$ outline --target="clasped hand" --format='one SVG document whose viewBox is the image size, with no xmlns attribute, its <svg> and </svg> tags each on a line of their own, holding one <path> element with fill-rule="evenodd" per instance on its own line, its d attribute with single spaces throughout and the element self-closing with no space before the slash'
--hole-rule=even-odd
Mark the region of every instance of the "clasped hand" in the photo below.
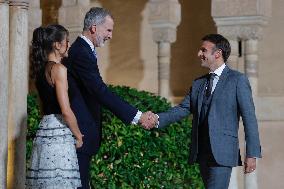
<svg viewBox="0 0 284 189">
<path fill-rule="evenodd" d="M 140 118 L 139 122 L 143 128 L 149 130 L 155 127 L 156 127 L 156 126 L 158 122 L 158 116 L 152 112 L 150 111 L 149 111 L 142 113 L 142 114 Z"/>
</svg>

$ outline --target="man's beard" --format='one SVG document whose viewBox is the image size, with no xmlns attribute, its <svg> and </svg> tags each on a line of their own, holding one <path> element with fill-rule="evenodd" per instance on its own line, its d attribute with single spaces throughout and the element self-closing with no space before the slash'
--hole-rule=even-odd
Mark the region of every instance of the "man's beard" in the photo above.
<svg viewBox="0 0 284 189">
<path fill-rule="evenodd" d="M 105 42 L 103 38 L 98 35 L 96 35 L 96 40 L 98 48 L 99 47 L 103 47 L 104 46 L 104 42 Z"/>
</svg>

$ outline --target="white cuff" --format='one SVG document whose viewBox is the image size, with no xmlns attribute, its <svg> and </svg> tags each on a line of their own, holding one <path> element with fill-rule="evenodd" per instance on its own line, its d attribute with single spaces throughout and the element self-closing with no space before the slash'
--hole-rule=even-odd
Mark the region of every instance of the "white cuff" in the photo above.
<svg viewBox="0 0 284 189">
<path fill-rule="evenodd" d="M 142 112 L 138 110 L 136 114 L 131 123 L 132 124 L 137 125 L 139 121 L 142 114 Z"/>
<path fill-rule="evenodd" d="M 154 114 L 157 116 L 158 120 L 155 126 L 155 128 L 159 128 L 159 118 L 158 114 Z"/>
</svg>

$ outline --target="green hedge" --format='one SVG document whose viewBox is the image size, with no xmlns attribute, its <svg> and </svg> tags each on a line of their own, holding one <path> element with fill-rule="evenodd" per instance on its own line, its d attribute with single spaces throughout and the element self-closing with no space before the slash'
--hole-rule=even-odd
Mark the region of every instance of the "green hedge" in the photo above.
<svg viewBox="0 0 284 189">
<path fill-rule="evenodd" d="M 27 97 L 27 107 L 28 117 L 27 121 L 28 127 L 27 126 L 26 146 L 26 158 L 28 162 L 29 160 L 31 155 L 32 147 L 32 143 L 37 131 L 41 116 L 40 117 L 40 112 L 38 103 L 37 96 L 36 94 L 29 94 Z"/>
<path fill-rule="evenodd" d="M 185 119 L 161 130 L 155 129 L 148 131 L 134 125 L 125 125 L 120 120 L 104 108 L 103 115 L 103 141 L 99 153 L 92 159 L 91 168 L 91 183 L 94 188 L 108 188 L 112 189 L 119 188 L 164 188 L 168 189 L 181 188 L 194 189 L 203 188 L 197 165 L 189 166 L 187 162 L 188 158 L 188 148 L 190 141 L 191 126 L 189 119 Z M 127 87 L 110 86 L 110 88 L 124 99 L 142 111 L 151 110 L 155 112 L 165 111 L 170 107 L 170 103 L 165 99 L 144 91 L 140 91 Z M 30 143 L 33 137 L 38 124 L 39 116 L 38 106 L 35 102 L 35 96 L 29 96 L 28 108 L 29 118 L 29 125 L 27 143 L 28 153 L 30 153 L 31 146 Z"/>
</svg>

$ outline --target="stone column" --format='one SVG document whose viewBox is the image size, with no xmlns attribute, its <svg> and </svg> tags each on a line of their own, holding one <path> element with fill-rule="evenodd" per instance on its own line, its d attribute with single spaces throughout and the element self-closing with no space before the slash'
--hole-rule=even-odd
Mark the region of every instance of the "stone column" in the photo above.
<svg viewBox="0 0 284 189">
<path fill-rule="evenodd" d="M 10 49 L 9 56 L 10 60 L 9 65 L 9 97 L 8 101 L 9 105 L 8 112 L 8 133 L 9 141 L 8 164 L 8 189 L 25 189 L 25 182 L 26 148 L 25 150 L 26 140 L 27 104 L 27 95 L 28 89 L 27 82 L 28 48 L 28 7 L 29 3 L 28 0 L 15 0 L 10 2 Z"/>
<path fill-rule="evenodd" d="M 171 43 L 176 42 L 176 29 L 180 22 L 181 18 L 181 8 L 178 0 L 149 0 L 148 7 L 149 5 L 149 21 L 152 27 L 153 31 L 153 37 L 154 41 L 158 44 L 158 85 L 158 94 L 168 99 L 171 95 L 169 82 L 170 70 L 170 57 L 171 52 L 170 47 Z"/>
<path fill-rule="evenodd" d="M 84 17 L 87 11 L 91 8 L 90 4 L 90 0 L 80 0 L 74 1 L 66 0 L 62 0 L 62 5 L 59 10 L 59 15 L 58 22 L 66 27 L 69 31 L 70 42 L 72 43 L 82 31 L 83 29 L 83 25 Z"/>
<path fill-rule="evenodd" d="M 258 64 L 257 66 L 258 60 L 258 54 L 257 56 L 258 48 L 258 40 L 256 39 L 248 39 L 246 40 L 245 41 L 245 47 L 244 45 L 245 51 L 245 73 L 247 76 L 250 82 L 252 90 L 253 96 L 256 96 L 257 92 L 258 80 L 258 68 L 257 70 Z"/>
<path fill-rule="evenodd" d="M 231 54 L 228 60 L 227 64 L 228 64 L 230 68 L 237 70 L 238 70 L 238 63 L 239 45 L 236 37 L 230 37 L 232 38 L 228 38 L 229 42 L 231 46 Z"/>
<path fill-rule="evenodd" d="M 258 39 L 249 38 L 251 39 L 245 39 L 245 47 L 244 45 L 245 51 L 244 50 L 245 56 L 245 73 L 249 80 L 251 87 L 254 100 L 255 100 L 257 96 L 258 84 L 258 54 L 257 56 L 258 48 Z M 258 166 L 255 171 L 252 173 L 244 175 L 244 183 L 245 189 L 258 189 L 257 178 Z"/>
<path fill-rule="evenodd" d="M 166 98 L 169 98 L 170 94 L 170 88 L 169 84 L 170 74 L 170 61 L 171 47 L 169 42 L 164 42 L 160 41 L 162 42 L 158 42 L 158 81 L 159 79 L 158 85 L 159 83 L 158 90 L 158 94 Z"/>
<path fill-rule="evenodd" d="M 8 80 L 9 58 L 9 8 L 8 1 L 4 0 L 0 0 L 0 18 L 1 22 L 0 27 L 0 108 L 0 112 L 1 110 L 0 117 L 0 173 L 0 184 L 1 188 L 6 189 L 7 185 L 6 183 L 7 177 L 7 168 L 8 146 L 8 110 L 7 112 L 8 106 Z"/>
</svg>

